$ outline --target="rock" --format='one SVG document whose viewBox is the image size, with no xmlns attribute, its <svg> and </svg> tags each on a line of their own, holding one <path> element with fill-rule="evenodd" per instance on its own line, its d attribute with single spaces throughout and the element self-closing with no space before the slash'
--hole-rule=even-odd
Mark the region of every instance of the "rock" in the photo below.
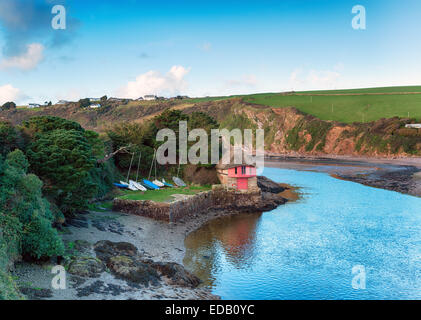
<svg viewBox="0 0 421 320">
<path fill-rule="evenodd" d="M 257 179 L 257 184 L 259 188 L 260 188 L 262 192 L 274 193 L 277 194 L 282 192 L 286 189 L 285 188 L 279 185 L 279 184 L 264 176 L 258 176 Z"/>
<path fill-rule="evenodd" d="M 93 294 L 107 295 L 118 296 L 123 293 L 128 291 L 128 290 L 118 285 L 112 284 L 107 284 L 102 281 L 98 280 L 93 283 L 87 286 L 79 288 L 76 289 L 78 298 L 79 297 L 85 297 L 89 296 Z"/>
<path fill-rule="evenodd" d="M 108 264 L 110 258 L 116 256 L 127 256 L 132 257 L 137 255 L 138 251 L 136 247 L 132 244 L 125 242 L 121 242 L 117 243 L 106 240 L 97 242 L 94 246 L 94 249 L 98 258 Z"/>
<path fill-rule="evenodd" d="M 158 284 L 160 277 L 156 270 L 149 265 L 143 262 L 136 247 L 132 244 L 124 242 L 115 243 L 110 241 L 100 241 L 95 244 L 94 248 L 98 258 L 103 261 L 114 275 L 119 278 L 130 282 L 143 284 L 144 286 L 148 286 L 150 284 L 154 285 Z"/>
<path fill-rule="evenodd" d="M 89 252 L 91 250 L 92 246 L 93 245 L 89 242 L 85 240 L 75 240 L 74 243 L 74 249 L 80 252 Z"/>
<path fill-rule="evenodd" d="M 186 287 L 195 288 L 201 283 L 200 279 L 186 270 L 182 265 L 172 262 L 167 263 L 161 262 L 151 262 L 151 266 L 159 272 L 163 276 L 167 278 L 167 282 L 172 285 L 176 285 Z"/>
<path fill-rule="evenodd" d="M 148 286 L 149 284 L 156 285 L 158 284 L 160 279 L 159 275 L 156 270 L 149 265 L 139 261 L 134 258 L 126 256 L 116 256 L 110 258 L 107 265 L 111 272 L 117 277 L 125 280 L 130 282 L 143 284 L 144 286 Z"/>
<path fill-rule="evenodd" d="M 87 277 L 94 278 L 99 277 L 100 274 L 105 271 L 105 267 L 104 263 L 100 260 L 96 258 L 92 257 L 76 256 L 71 259 L 68 265 L 67 271 L 71 274 L 76 275 L 82 277 Z"/>
<path fill-rule="evenodd" d="M 74 219 L 70 219 L 63 225 L 68 226 L 72 226 L 78 228 L 89 228 L 89 224 L 86 220 L 78 218 L 72 218 Z"/>
<path fill-rule="evenodd" d="M 25 295 L 28 299 L 33 300 L 40 300 L 53 297 L 53 294 L 51 289 L 34 288 L 26 287 L 23 287 L 19 288 L 20 292 Z"/>
<path fill-rule="evenodd" d="M 262 192 L 262 196 L 261 200 L 257 205 L 256 203 L 256 208 L 260 211 L 268 211 L 272 210 L 276 208 L 280 205 L 286 203 L 287 201 L 286 199 L 277 194 Z"/>
</svg>

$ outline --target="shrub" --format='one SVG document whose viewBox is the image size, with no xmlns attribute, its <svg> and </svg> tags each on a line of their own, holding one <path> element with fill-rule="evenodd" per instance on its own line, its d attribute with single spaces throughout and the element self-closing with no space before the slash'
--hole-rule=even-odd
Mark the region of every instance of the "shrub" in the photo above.
<svg viewBox="0 0 421 320">
<path fill-rule="evenodd" d="M 17 133 L 13 126 L 8 122 L 0 121 L 0 155 L 5 155 L 17 147 Z"/>
<path fill-rule="evenodd" d="M 2 107 L 3 110 L 9 110 L 16 109 L 16 104 L 13 102 L 7 102 L 3 104 Z"/>
<path fill-rule="evenodd" d="M 0 227 L 2 230 L 2 239 L 7 245 L 8 249 L 7 253 L 9 258 L 13 259 L 17 252 L 37 258 L 46 257 L 63 254 L 63 246 L 57 233 L 52 227 L 53 216 L 50 210 L 48 201 L 42 197 L 42 183 L 35 175 L 26 173 L 28 163 L 22 151 L 17 150 L 8 155 L 6 161 L 0 161 L 0 211 L 3 212 L 0 216 Z"/>
<path fill-rule="evenodd" d="M 51 227 L 51 221 L 41 217 L 36 217 L 29 223 L 25 227 L 22 240 L 22 253 L 38 259 L 44 257 L 48 257 L 56 255 L 60 255 L 64 254 L 64 246 L 56 230 Z"/>
</svg>

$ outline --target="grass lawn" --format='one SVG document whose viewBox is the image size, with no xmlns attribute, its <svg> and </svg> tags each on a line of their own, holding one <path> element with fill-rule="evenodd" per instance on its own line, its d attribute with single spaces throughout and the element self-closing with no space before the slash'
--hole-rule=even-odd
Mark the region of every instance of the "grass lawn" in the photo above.
<svg viewBox="0 0 421 320">
<path fill-rule="evenodd" d="M 257 94 L 244 96 L 244 101 L 247 102 L 281 108 L 286 107 L 295 107 L 304 112 L 315 116 L 323 120 L 333 120 L 346 123 L 359 122 L 367 122 L 377 120 L 381 118 L 390 118 L 395 116 L 406 117 L 414 118 L 421 119 L 421 94 L 401 94 L 407 92 L 421 92 L 421 87 L 390 87 L 388 88 L 378 88 L 343 90 L 297 92 L 297 94 L 285 95 L 277 93 Z M 311 94 L 328 94 L 324 96 L 311 96 Z M 374 93 L 387 93 L 389 94 L 371 95 Z M 353 94 L 366 94 L 364 95 L 351 95 Z"/>
<path fill-rule="evenodd" d="M 117 198 L 123 199 L 132 200 L 149 200 L 157 202 L 169 202 L 175 199 L 171 196 L 175 194 L 193 195 L 205 191 L 211 190 L 211 186 L 190 186 L 182 188 L 181 187 L 177 188 L 165 188 L 158 190 L 148 190 L 144 192 L 139 191 L 121 190 L 122 195 Z"/>
</svg>

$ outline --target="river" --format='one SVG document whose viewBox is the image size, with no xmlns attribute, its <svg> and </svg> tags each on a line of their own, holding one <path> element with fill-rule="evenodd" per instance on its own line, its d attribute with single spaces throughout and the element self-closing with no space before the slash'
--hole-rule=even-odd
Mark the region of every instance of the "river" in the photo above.
<svg viewBox="0 0 421 320">
<path fill-rule="evenodd" d="M 252 214 L 221 218 L 210 222 L 188 236 L 185 241 L 187 251 L 184 260 L 184 265 L 204 281 L 204 286 L 210 287 L 213 293 L 227 299 L 421 299 L 421 198 L 332 178 L 328 173 L 275 168 L 266 168 L 264 174 L 272 180 L 300 187 L 301 199 L 279 207 L 271 212 Z"/>
</svg>

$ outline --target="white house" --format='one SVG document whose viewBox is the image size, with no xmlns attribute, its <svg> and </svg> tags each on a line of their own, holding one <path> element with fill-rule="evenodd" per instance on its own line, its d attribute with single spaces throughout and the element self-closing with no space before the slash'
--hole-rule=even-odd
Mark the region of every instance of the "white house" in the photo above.
<svg viewBox="0 0 421 320">
<path fill-rule="evenodd" d="M 99 108 L 102 106 L 99 104 L 91 104 L 93 105 L 88 106 L 93 109 Z"/>
<path fill-rule="evenodd" d="M 409 128 L 421 129 L 421 124 L 408 124 L 404 127 Z"/>
<path fill-rule="evenodd" d="M 28 108 L 39 108 L 42 106 L 39 104 L 33 103 L 29 103 L 28 106 Z"/>
<path fill-rule="evenodd" d="M 146 95 L 142 98 L 147 101 L 156 100 L 157 98 L 157 96 L 155 95 Z"/>
<path fill-rule="evenodd" d="M 99 98 L 89 98 L 89 101 L 92 102 L 98 102 L 102 100 Z"/>
</svg>

